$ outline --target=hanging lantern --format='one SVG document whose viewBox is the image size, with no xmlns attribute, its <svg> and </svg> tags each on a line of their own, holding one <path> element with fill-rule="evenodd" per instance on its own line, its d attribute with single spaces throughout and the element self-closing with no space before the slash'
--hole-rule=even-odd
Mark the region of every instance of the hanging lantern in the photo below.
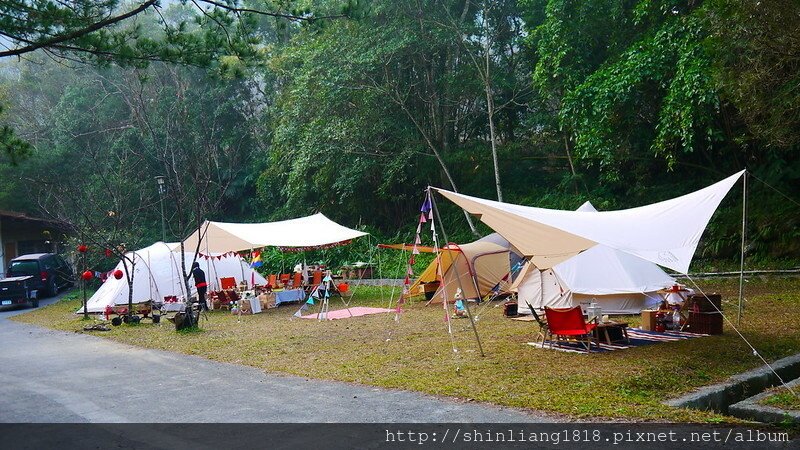
<svg viewBox="0 0 800 450">
<path fill-rule="evenodd" d="M 88 271 L 84 271 L 81 275 L 81 277 L 84 281 L 88 281 L 92 279 L 94 275 L 92 272 L 87 270 Z"/>
<path fill-rule="evenodd" d="M 118 280 L 121 279 L 122 279 L 123 275 L 124 275 L 122 270 L 118 269 L 116 269 L 113 273 L 114 278 Z"/>
<path fill-rule="evenodd" d="M 84 244 L 80 244 L 77 248 L 77 251 L 81 253 L 86 253 L 88 250 L 88 246 Z"/>
</svg>

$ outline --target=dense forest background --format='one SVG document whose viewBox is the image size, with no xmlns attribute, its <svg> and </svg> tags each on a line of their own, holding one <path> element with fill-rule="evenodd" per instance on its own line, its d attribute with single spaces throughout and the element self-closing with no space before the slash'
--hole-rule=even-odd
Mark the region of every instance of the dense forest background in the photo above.
<svg viewBox="0 0 800 450">
<path fill-rule="evenodd" d="M 372 232 L 375 241 L 410 240 L 425 186 L 434 185 L 477 196 L 542 207 L 571 209 L 589 199 L 599 210 L 632 207 L 685 194 L 747 167 L 748 171 L 748 264 L 786 267 L 797 264 L 800 247 L 800 10 L 798 1 L 646 0 L 374 0 L 362 3 L 346 17 L 307 22 L 267 16 L 233 19 L 199 14 L 190 4 L 171 2 L 120 27 L 136 27 L 140 42 L 158 42 L 164 23 L 182 23 L 184 36 L 193 36 L 193 52 L 145 58 L 91 59 L 44 51 L 0 60 L 0 120 L 6 135 L 0 168 L 0 207 L 68 220 L 99 214 L 129 246 L 143 246 L 161 238 L 157 176 L 164 175 L 164 160 L 180 158 L 187 186 L 166 204 L 167 241 L 188 235 L 176 204 L 213 196 L 212 207 L 193 211 L 211 220 L 252 221 L 287 219 L 320 211 L 340 223 Z M 699 257 L 721 263 L 738 261 L 742 200 L 741 184 L 726 198 L 702 241 Z M 450 239 L 464 242 L 474 235 L 462 213 L 440 201 Z M 341 9 L 341 1 L 319 0 L 302 6 L 323 11 Z M 345 251 L 334 251 L 326 257 L 356 259 Z M 365 243 L 351 251 L 366 253 Z"/>
</svg>

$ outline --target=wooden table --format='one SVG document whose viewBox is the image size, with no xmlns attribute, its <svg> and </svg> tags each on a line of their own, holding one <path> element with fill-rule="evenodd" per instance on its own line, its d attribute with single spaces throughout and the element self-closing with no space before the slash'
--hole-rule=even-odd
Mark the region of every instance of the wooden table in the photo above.
<svg viewBox="0 0 800 450">
<path fill-rule="evenodd" d="M 629 343 L 628 332 L 627 334 L 628 323 L 618 322 L 602 322 L 597 324 L 597 325 L 593 332 L 594 336 L 600 341 L 610 344 L 618 342 L 624 342 Z"/>
</svg>

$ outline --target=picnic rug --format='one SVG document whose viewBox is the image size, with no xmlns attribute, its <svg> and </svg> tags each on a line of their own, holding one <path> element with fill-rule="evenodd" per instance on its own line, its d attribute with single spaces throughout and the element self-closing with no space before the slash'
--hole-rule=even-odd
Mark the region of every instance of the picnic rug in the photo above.
<svg viewBox="0 0 800 450">
<path fill-rule="evenodd" d="M 391 312 L 395 312 L 397 310 L 393 309 L 366 307 L 362 307 L 354 307 L 337 310 L 329 311 L 323 319 L 327 318 L 329 320 L 344 319 L 353 317 Z M 318 319 L 318 313 L 306 315 L 300 317 L 304 319 Z"/>
<path fill-rule="evenodd" d="M 591 348 L 591 353 L 601 353 L 666 342 L 671 342 L 691 339 L 708 336 L 707 335 L 677 331 L 670 331 L 660 332 L 643 330 L 636 328 L 630 328 L 628 331 L 629 343 L 624 341 L 608 344 L 601 342 L 599 349 L 593 342 Z M 573 353 L 588 353 L 585 347 L 580 342 L 560 342 L 552 341 L 552 349 L 555 350 Z M 526 344 L 539 348 L 551 349 L 551 341 L 546 339 L 543 344 L 540 342 L 529 342 Z"/>
</svg>

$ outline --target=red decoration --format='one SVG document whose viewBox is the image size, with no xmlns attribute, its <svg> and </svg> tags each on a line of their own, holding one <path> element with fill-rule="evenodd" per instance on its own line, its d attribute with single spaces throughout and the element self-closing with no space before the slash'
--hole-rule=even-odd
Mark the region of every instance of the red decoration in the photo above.
<svg viewBox="0 0 800 450">
<path fill-rule="evenodd" d="M 338 284 L 337 288 L 340 293 L 345 293 L 349 291 L 349 285 L 346 283 L 342 283 Z"/>
<path fill-rule="evenodd" d="M 77 251 L 81 253 L 84 253 L 88 251 L 88 246 L 85 245 L 85 244 L 81 244 L 77 247 Z"/>
<path fill-rule="evenodd" d="M 92 272 L 87 270 L 88 271 L 84 271 L 81 275 L 81 277 L 84 281 L 88 281 L 92 279 L 94 275 Z"/>
<path fill-rule="evenodd" d="M 105 257 L 111 257 L 112 255 L 113 254 L 111 249 L 107 248 L 104 251 Z"/>
<path fill-rule="evenodd" d="M 122 278 L 123 276 L 123 271 L 119 269 L 118 269 L 113 272 L 113 274 L 114 278 L 118 280 Z"/>
</svg>

